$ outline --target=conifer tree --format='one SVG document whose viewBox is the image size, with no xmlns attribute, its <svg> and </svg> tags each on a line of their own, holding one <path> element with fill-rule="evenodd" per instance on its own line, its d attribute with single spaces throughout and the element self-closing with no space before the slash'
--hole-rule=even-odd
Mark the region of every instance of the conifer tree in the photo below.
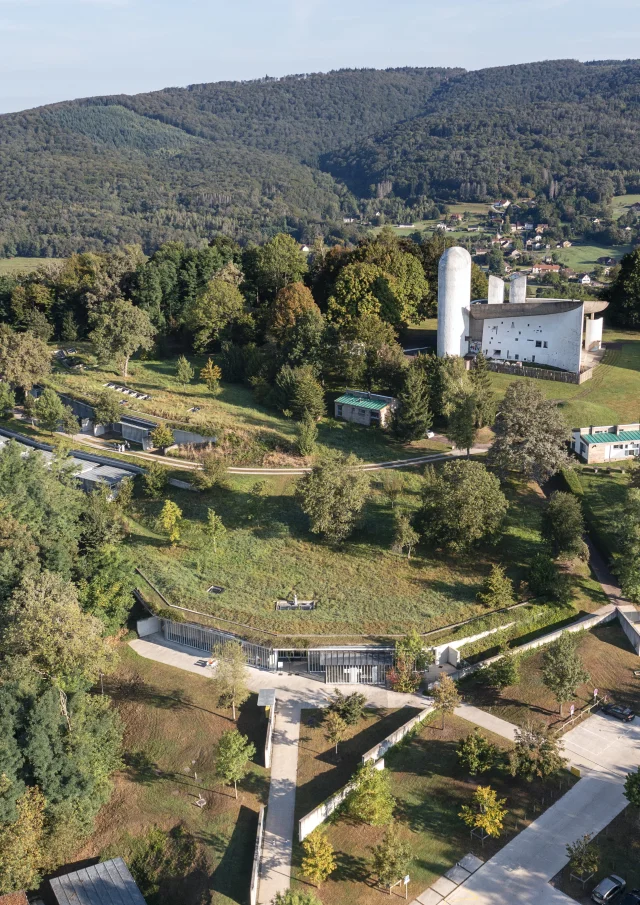
<svg viewBox="0 0 640 905">
<path fill-rule="evenodd" d="M 493 421 L 495 410 L 491 378 L 487 360 L 483 353 L 479 352 L 476 357 L 474 367 L 470 372 L 470 377 L 476 404 L 476 427 L 482 427 L 488 425 Z"/>
<path fill-rule="evenodd" d="M 459 449 L 466 449 L 468 457 L 476 437 L 476 400 L 473 392 L 461 392 L 455 398 L 451 405 L 450 412 L 448 417 L 447 436 L 455 445 Z"/>
<path fill-rule="evenodd" d="M 394 430 L 399 439 L 405 442 L 424 438 L 432 423 L 432 416 L 429 405 L 429 386 L 423 369 L 412 363 L 407 370 L 403 389 L 398 396 L 398 408 L 394 420 Z"/>
<path fill-rule="evenodd" d="M 195 372 L 193 368 L 185 356 L 183 355 L 178 358 L 176 366 L 176 377 L 179 383 L 184 387 L 192 380 Z"/>
<path fill-rule="evenodd" d="M 512 605 L 515 601 L 512 582 L 507 576 L 503 567 L 494 563 L 489 574 L 485 579 L 481 589 L 477 596 L 478 601 L 489 609 L 499 609 Z"/>
</svg>

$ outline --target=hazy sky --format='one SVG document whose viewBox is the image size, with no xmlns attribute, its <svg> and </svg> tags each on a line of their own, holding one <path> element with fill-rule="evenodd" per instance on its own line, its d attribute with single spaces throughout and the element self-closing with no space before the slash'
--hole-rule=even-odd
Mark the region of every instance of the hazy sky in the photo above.
<svg viewBox="0 0 640 905">
<path fill-rule="evenodd" d="M 228 79 L 245 79 L 343 68 L 446 65 L 475 68 L 553 58 L 622 59 L 640 56 L 640 2 L 636 0 L 495 0 L 247 0 L 0 0 L 0 113 L 56 101 L 99 94 L 135 93 L 164 87 Z"/>
</svg>

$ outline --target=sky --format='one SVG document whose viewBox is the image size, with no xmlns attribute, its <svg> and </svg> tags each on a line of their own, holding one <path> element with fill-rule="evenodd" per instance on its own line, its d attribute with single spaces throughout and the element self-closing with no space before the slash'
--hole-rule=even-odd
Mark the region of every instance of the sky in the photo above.
<svg viewBox="0 0 640 905">
<path fill-rule="evenodd" d="M 104 94 L 137 93 L 172 86 L 359 67 L 458 66 L 471 69 L 548 59 L 626 59 L 640 56 L 640 2 L 636 0 L 489 0 L 339 0 L 0 0 L 0 114 L 58 101 Z"/>
</svg>

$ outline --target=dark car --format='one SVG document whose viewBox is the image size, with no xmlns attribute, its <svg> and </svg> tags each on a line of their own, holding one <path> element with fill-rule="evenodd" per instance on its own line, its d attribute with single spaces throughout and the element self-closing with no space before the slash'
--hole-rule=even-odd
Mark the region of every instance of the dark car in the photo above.
<svg viewBox="0 0 640 905">
<path fill-rule="evenodd" d="M 640 905 L 640 889 L 634 889 L 626 894 L 616 905 Z"/>
<path fill-rule="evenodd" d="M 592 900 L 600 905 L 607 905 L 612 902 L 617 895 L 625 889 L 626 885 L 626 881 L 617 875 L 613 874 L 601 881 L 593 891 L 591 896 Z"/>
<path fill-rule="evenodd" d="M 621 705 L 613 704 L 604 704 L 602 707 L 602 712 L 624 722 L 631 722 L 635 717 L 635 712 L 629 708 Z"/>
</svg>

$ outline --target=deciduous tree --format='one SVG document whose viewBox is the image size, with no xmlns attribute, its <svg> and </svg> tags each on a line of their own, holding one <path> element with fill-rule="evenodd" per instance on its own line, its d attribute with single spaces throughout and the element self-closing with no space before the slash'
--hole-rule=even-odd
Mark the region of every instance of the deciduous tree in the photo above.
<svg viewBox="0 0 640 905">
<path fill-rule="evenodd" d="M 554 695 L 560 706 L 560 713 L 562 717 L 563 705 L 574 697 L 579 686 L 589 681 L 590 676 L 585 668 L 577 651 L 577 640 L 571 633 L 565 632 L 545 649 L 543 656 L 543 681 L 546 686 Z"/>
<path fill-rule="evenodd" d="M 540 721 L 527 721 L 522 727 L 518 727 L 515 732 L 514 747 L 509 755 L 509 761 L 510 771 L 513 776 L 522 776 L 531 782 L 534 778 L 545 779 L 557 772 L 566 765 L 566 760 L 561 756 L 559 738 L 547 725 Z"/>
<path fill-rule="evenodd" d="M 160 450 L 163 455 L 168 447 L 172 446 L 175 442 L 172 429 L 165 423 L 161 421 L 151 433 L 151 441 L 154 447 Z"/>
<path fill-rule="evenodd" d="M 355 787 L 346 800 L 347 813 L 354 819 L 367 824 L 377 826 L 388 825 L 392 819 L 395 800 L 391 792 L 390 772 L 386 769 L 377 769 L 373 761 L 370 760 L 360 766 L 354 777 Z"/>
<path fill-rule="evenodd" d="M 442 718 L 442 729 L 445 729 L 445 718 L 447 714 L 452 714 L 460 704 L 461 700 L 456 683 L 450 676 L 444 673 L 435 686 L 432 693 L 435 708 L 441 712 Z"/>
<path fill-rule="evenodd" d="M 244 309 L 244 299 L 237 286 L 222 279 L 216 278 L 210 280 L 206 287 L 188 306 L 184 316 L 186 325 L 194 334 L 194 349 L 199 352 L 204 351 L 211 342 L 219 336 L 221 331 L 228 325 L 240 318 Z"/>
<path fill-rule="evenodd" d="M 557 491 L 551 494 L 543 515 L 543 533 L 551 544 L 556 555 L 572 557 L 580 555 L 584 549 L 583 535 L 584 531 L 584 523 L 580 499 L 571 493 Z"/>
<path fill-rule="evenodd" d="M 0 893 L 10 893 L 35 888 L 40 880 L 39 872 L 45 860 L 43 848 L 45 823 L 45 802 L 44 797 L 36 785 L 26 789 L 17 802 L 17 818 L 14 823 L 0 824 Z"/>
<path fill-rule="evenodd" d="M 256 752 L 255 745 L 248 740 L 247 736 L 243 735 L 235 728 L 222 733 L 215 751 L 215 763 L 216 775 L 227 784 L 234 783 L 235 796 L 237 800 L 237 783 L 243 779 L 247 772 L 249 762 Z"/>
<path fill-rule="evenodd" d="M 387 829 L 381 842 L 373 848 L 372 867 L 380 885 L 388 888 L 390 893 L 392 885 L 402 879 L 407 873 L 412 860 L 410 847 L 400 836 L 396 826 L 392 825 Z"/>
<path fill-rule="evenodd" d="M 223 538 L 226 533 L 226 528 L 220 516 L 211 508 L 207 508 L 207 519 L 203 530 L 213 546 L 214 553 L 217 553 L 217 543 Z"/>
<path fill-rule="evenodd" d="M 459 741 L 457 748 L 457 756 L 461 767 L 471 775 L 487 772 L 495 765 L 498 759 L 498 750 L 476 727 L 474 731 Z"/>
<path fill-rule="evenodd" d="M 303 841 L 304 856 L 301 865 L 303 874 L 319 886 L 323 882 L 331 875 L 337 866 L 334 849 L 326 834 L 322 829 L 318 828 L 308 835 Z"/>
<path fill-rule="evenodd" d="M 387 469 L 382 472 L 381 480 L 382 492 L 391 505 L 392 510 L 396 503 L 404 491 L 405 483 L 402 473 L 394 469 Z"/>
<path fill-rule="evenodd" d="M 132 355 L 139 350 L 148 350 L 152 348 L 155 335 L 155 330 L 146 312 L 125 300 L 116 298 L 104 302 L 92 317 L 92 331 L 89 337 L 99 358 L 103 361 L 118 360 L 121 364 L 123 377 L 127 379 L 129 362 Z"/>
<path fill-rule="evenodd" d="M 308 269 L 306 258 L 295 239 L 288 234 L 280 233 L 259 248 L 257 254 L 257 279 L 260 289 L 267 294 L 274 294 L 289 284 L 299 282 Z"/>
<path fill-rule="evenodd" d="M 175 546 L 179 541 L 181 537 L 183 519 L 181 510 L 176 503 L 170 500 L 166 500 L 164 504 L 158 519 L 159 526 L 169 539 L 171 546 Z"/>
<path fill-rule="evenodd" d="M 356 468 L 358 461 L 355 456 L 343 456 L 335 455 L 327 458 L 313 467 L 311 472 L 298 482 L 297 495 L 303 511 L 310 518 L 310 529 L 312 533 L 321 535 L 328 540 L 337 543 L 344 541 L 355 529 L 358 517 L 365 504 L 370 484 L 369 476 L 364 472 Z"/>
<path fill-rule="evenodd" d="M 155 499 L 161 498 L 168 484 L 169 470 L 159 462 L 150 462 L 146 467 L 145 473 L 143 476 L 143 482 L 146 490 L 149 496 Z"/>
<path fill-rule="evenodd" d="M 412 550 L 419 540 L 421 535 L 414 529 L 408 516 L 402 513 L 397 513 L 395 519 L 394 539 L 393 544 L 394 549 L 401 553 L 406 549 L 408 560 L 410 560 Z"/>
<path fill-rule="evenodd" d="M 597 872 L 599 867 L 600 857 L 599 851 L 593 843 L 591 834 L 586 834 L 574 842 L 566 844 L 566 851 L 569 858 L 569 866 L 572 873 L 584 878 L 588 877 Z"/>
<path fill-rule="evenodd" d="M 240 643 L 231 642 L 214 648 L 213 655 L 216 660 L 216 664 L 214 677 L 216 681 L 219 699 L 220 703 L 224 706 L 231 707 L 234 721 L 236 720 L 236 712 L 248 698 L 250 693 L 246 683 L 246 657 Z"/>
<path fill-rule="evenodd" d="M 298 281 L 282 287 L 277 293 L 269 314 L 269 332 L 279 344 L 286 339 L 287 334 L 295 325 L 300 316 L 306 312 L 312 312 L 316 315 L 320 315 L 320 310 L 314 300 L 312 293 L 303 283 Z"/>
<path fill-rule="evenodd" d="M 121 414 L 120 400 L 115 392 L 109 390 L 105 390 L 96 395 L 94 402 L 95 421 L 102 425 L 120 422 Z"/>
<path fill-rule="evenodd" d="M 460 459 L 446 464 L 437 470 L 427 467 L 422 492 L 422 504 L 414 519 L 414 523 L 421 536 L 426 542 L 458 552 L 467 550 L 479 541 L 496 536 L 508 509 L 508 502 L 501 490 L 499 481 L 482 463 Z"/>
<path fill-rule="evenodd" d="M 539 482 L 549 477 L 569 464 L 566 448 L 569 432 L 556 403 L 544 397 L 540 390 L 531 383 L 520 379 L 509 386 L 499 408 L 494 427 L 496 438 L 488 454 L 489 461 L 503 473 L 514 472 Z"/>
<path fill-rule="evenodd" d="M 28 332 L 17 334 L 7 324 L 0 324 L 0 376 L 11 385 L 21 387 L 25 392 L 44 379 L 51 372 L 51 353 L 45 342 Z"/>
<path fill-rule="evenodd" d="M 325 737 L 331 744 L 335 745 L 335 752 L 337 756 L 339 743 L 344 740 L 347 730 L 347 724 L 337 711 L 332 710 L 328 710 L 324 720 L 324 729 Z"/>
<path fill-rule="evenodd" d="M 222 377 L 222 373 L 221 369 L 218 365 L 214 364 L 211 358 L 208 358 L 207 362 L 200 371 L 200 378 L 206 385 L 208 389 L 212 394 L 218 393 L 220 381 Z"/>
<path fill-rule="evenodd" d="M 472 804 L 463 806 L 459 815 L 467 826 L 479 830 L 488 836 L 497 837 L 501 835 L 504 821 L 507 811 L 505 807 L 506 799 L 497 799 L 497 793 L 490 787 L 479 786 L 474 793 Z"/>
<path fill-rule="evenodd" d="M 310 457 L 315 453 L 318 436 L 318 430 L 316 421 L 312 415 L 308 412 L 306 412 L 296 427 L 296 440 L 299 454 L 303 457 Z"/>
</svg>

